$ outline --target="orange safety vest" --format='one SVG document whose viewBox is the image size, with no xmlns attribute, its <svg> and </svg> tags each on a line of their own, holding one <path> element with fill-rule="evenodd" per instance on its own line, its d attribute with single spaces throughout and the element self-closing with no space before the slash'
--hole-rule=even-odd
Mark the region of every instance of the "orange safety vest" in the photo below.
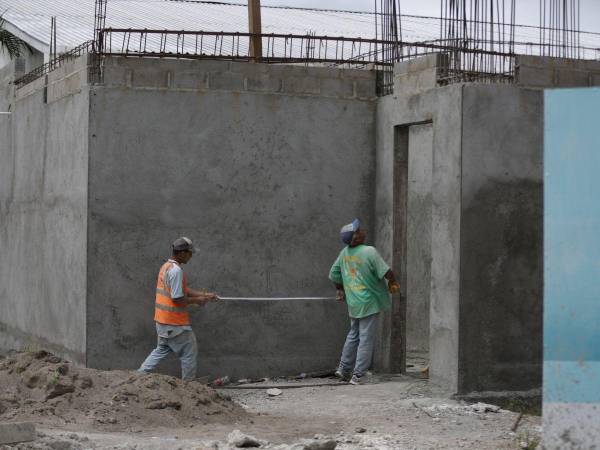
<svg viewBox="0 0 600 450">
<path fill-rule="evenodd" d="M 168 261 L 161 266 L 158 276 L 156 291 L 155 312 L 154 320 L 162 324 L 171 325 L 190 325 L 189 313 L 186 305 L 182 306 L 172 300 L 170 289 L 165 282 L 165 274 L 175 263 Z M 185 274 L 183 276 L 183 286 L 184 296 L 188 293 Z"/>
</svg>

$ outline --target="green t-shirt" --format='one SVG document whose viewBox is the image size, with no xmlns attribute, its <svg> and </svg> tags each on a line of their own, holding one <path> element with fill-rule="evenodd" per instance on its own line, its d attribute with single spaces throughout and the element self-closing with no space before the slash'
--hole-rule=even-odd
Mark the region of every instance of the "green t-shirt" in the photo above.
<svg viewBox="0 0 600 450">
<path fill-rule="evenodd" d="M 340 253 L 330 270 L 329 279 L 335 283 L 343 284 L 350 317 L 355 318 L 362 318 L 390 308 L 390 297 L 384 275 L 388 272 L 389 267 L 373 246 L 359 245 L 355 247 L 345 247 Z"/>
</svg>

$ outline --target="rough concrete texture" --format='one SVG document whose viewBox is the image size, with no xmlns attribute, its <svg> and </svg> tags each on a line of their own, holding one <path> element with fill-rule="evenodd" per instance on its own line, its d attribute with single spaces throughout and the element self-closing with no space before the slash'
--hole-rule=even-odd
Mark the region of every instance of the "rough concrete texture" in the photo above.
<svg viewBox="0 0 600 450">
<path fill-rule="evenodd" d="M 334 295 L 326 274 L 340 249 L 338 228 L 356 215 L 371 227 L 375 169 L 374 100 L 359 100 L 347 86 L 367 82 L 374 84 L 374 74 L 366 72 L 206 61 L 111 60 L 107 66 L 104 86 L 95 86 L 91 94 L 90 129 L 88 295 L 88 365 L 103 368 L 135 368 L 155 345 L 156 336 L 152 319 L 156 274 L 163 260 L 169 256 L 169 243 L 181 234 L 193 238 L 200 250 L 186 269 L 190 286 L 214 290 L 225 296 L 317 296 Z M 211 305 L 195 311 L 192 318 L 200 349 L 200 374 L 240 377 L 293 373 L 335 367 L 348 324 L 344 307 L 333 301 L 300 301 L 296 302 L 232 302 Z M 284 90 L 289 77 L 321 85 L 319 95 L 310 92 L 292 93 Z M 248 80 L 263 80 L 272 92 L 251 92 Z M 172 371 L 178 372 L 177 364 L 170 365 Z M 281 78 L 282 83 L 265 82 Z"/>
<path fill-rule="evenodd" d="M 504 85 L 466 85 L 463 92 L 461 257 L 460 320 L 460 391 L 480 390 L 526 390 L 540 386 L 542 365 L 543 208 L 542 171 L 543 100 L 541 91 Z"/>
<path fill-rule="evenodd" d="M 394 196 L 399 195 L 394 188 L 394 164 L 394 127 L 418 125 L 431 121 L 433 129 L 433 144 L 431 182 L 431 204 L 423 203 L 421 212 L 409 212 L 409 217 L 424 216 L 431 207 L 431 282 L 429 323 L 430 327 L 430 377 L 436 382 L 456 391 L 458 384 L 458 351 L 460 212 L 460 171 L 462 86 L 454 85 L 417 94 L 402 91 L 391 96 L 384 97 L 378 102 L 377 121 L 376 244 L 385 257 L 391 258 L 393 248 L 400 244 L 394 241 L 394 220 L 399 211 L 394 211 Z M 401 357 L 397 341 L 395 350 L 383 334 L 376 361 L 382 369 L 389 368 L 390 362 L 387 355 L 397 358 Z M 416 180 L 420 178 L 418 167 L 409 163 L 407 180 Z M 391 327 L 392 316 L 388 313 L 383 322 L 383 327 Z M 406 260 L 406 268 L 415 267 L 415 261 Z M 399 270 L 398 261 L 392 261 L 393 270 Z M 418 190 L 427 196 L 426 187 L 422 186 Z M 415 299 L 406 298 L 406 306 Z M 413 225 L 412 230 L 418 231 Z"/>
<path fill-rule="evenodd" d="M 18 422 L 16 423 L 0 423 L 0 444 L 12 444 L 33 441 L 36 439 L 36 434 L 35 425 L 30 422 Z"/>
<path fill-rule="evenodd" d="M 542 225 L 541 142 L 542 117 L 540 92 L 511 86 L 467 84 L 426 90 L 410 85 L 397 84 L 396 94 L 381 99 L 378 106 L 377 189 L 376 225 L 378 247 L 392 249 L 403 245 L 407 247 L 406 342 L 409 351 L 416 332 L 410 326 L 429 320 L 430 375 L 433 380 L 457 392 L 530 389 L 541 385 L 541 347 Z M 398 202 L 393 199 L 402 192 L 394 184 L 393 164 L 395 126 L 409 128 L 408 188 L 405 199 Z M 395 242 L 395 222 L 400 216 L 393 206 L 404 202 L 408 205 L 406 244 Z M 433 137 L 431 175 L 423 171 L 426 166 L 427 143 L 419 134 L 424 122 L 432 122 Z M 429 276 L 431 280 L 428 320 L 421 309 Z M 383 335 L 379 355 L 399 355 Z M 431 246 L 431 264 L 425 260 L 428 240 Z M 378 358 L 378 363 L 383 367 L 390 362 Z M 436 62 L 430 58 L 421 64 Z"/>
<path fill-rule="evenodd" d="M 27 95 L 18 95 L 12 106 L 9 146 L 3 139 L 0 148 L 2 163 L 0 167 L 0 213 L 2 225 L 0 232 L 0 265 L 4 268 L 0 273 L 0 348 L 17 348 L 41 346 L 81 363 L 85 362 L 85 330 L 87 171 L 88 94 L 85 88 L 77 95 L 70 95 L 46 104 L 43 86 L 39 89 L 28 91 Z M 53 76 L 58 79 L 76 68 L 70 65 L 56 71 Z"/>
<path fill-rule="evenodd" d="M 429 318 L 430 300 L 431 272 L 432 173 L 433 141 L 433 128 L 432 123 L 409 126 L 408 147 L 408 158 L 409 172 L 407 198 L 407 242 L 406 246 L 407 258 L 410 263 L 407 267 L 406 283 L 407 297 L 406 327 L 407 351 L 429 352 L 430 322 Z"/>
<path fill-rule="evenodd" d="M 600 86 L 600 62 L 595 60 L 581 60 L 523 55 L 518 55 L 515 60 L 516 68 L 516 84 L 523 86 L 540 88 Z"/>
</svg>

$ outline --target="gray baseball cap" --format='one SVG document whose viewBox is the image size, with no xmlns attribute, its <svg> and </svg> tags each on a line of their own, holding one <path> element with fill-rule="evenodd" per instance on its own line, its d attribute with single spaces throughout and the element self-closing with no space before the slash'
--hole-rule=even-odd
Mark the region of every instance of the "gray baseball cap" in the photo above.
<svg viewBox="0 0 600 450">
<path fill-rule="evenodd" d="M 176 251 L 189 251 L 195 254 L 196 250 L 196 249 L 193 244 L 192 240 L 186 237 L 180 237 L 174 241 L 172 245 L 172 249 Z"/>
</svg>

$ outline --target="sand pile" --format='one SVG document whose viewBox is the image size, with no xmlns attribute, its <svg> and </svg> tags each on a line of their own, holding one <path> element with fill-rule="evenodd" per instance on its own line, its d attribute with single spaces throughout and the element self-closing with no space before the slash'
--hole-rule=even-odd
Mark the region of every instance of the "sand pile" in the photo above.
<svg viewBox="0 0 600 450">
<path fill-rule="evenodd" d="M 0 421 L 35 420 L 38 424 L 57 425 L 72 424 L 85 425 L 100 429 L 125 430 L 151 426 L 178 427 L 217 422 L 229 423 L 242 419 L 245 414 L 242 408 L 220 395 L 212 389 L 197 382 L 186 382 L 170 376 L 157 374 L 145 375 L 129 371 L 103 371 L 78 367 L 44 351 L 34 352 L 14 353 L 0 360 Z"/>
</svg>

